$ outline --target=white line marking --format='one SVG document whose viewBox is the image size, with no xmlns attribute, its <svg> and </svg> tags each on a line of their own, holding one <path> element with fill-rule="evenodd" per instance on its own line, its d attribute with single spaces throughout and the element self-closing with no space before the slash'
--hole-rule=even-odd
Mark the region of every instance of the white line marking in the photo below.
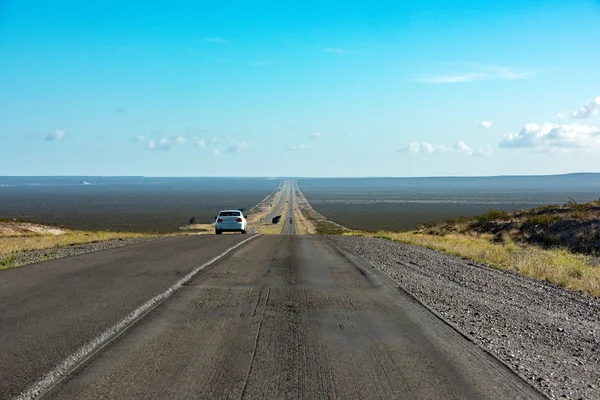
<svg viewBox="0 0 600 400">
<path fill-rule="evenodd" d="M 138 320 L 169 297 L 183 285 L 192 279 L 198 272 L 217 261 L 235 249 L 241 246 L 247 242 L 261 235 L 257 234 L 231 247 L 224 252 L 205 263 L 195 268 L 189 273 L 165 291 L 149 300 L 129 314 L 121 321 L 104 331 L 104 332 L 81 347 L 38 381 L 16 397 L 15 400 L 30 400 L 44 394 L 50 390 L 77 367 L 81 363 L 94 353 L 126 330 L 134 322 Z"/>
</svg>

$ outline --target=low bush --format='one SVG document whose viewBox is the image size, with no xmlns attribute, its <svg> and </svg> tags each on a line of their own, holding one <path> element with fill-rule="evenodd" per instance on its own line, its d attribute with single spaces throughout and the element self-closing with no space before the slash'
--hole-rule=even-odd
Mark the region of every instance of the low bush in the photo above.
<svg viewBox="0 0 600 400">
<path fill-rule="evenodd" d="M 490 208 L 488 212 L 484 214 L 477 216 L 475 216 L 475 219 L 480 222 L 487 222 L 500 220 L 505 221 L 510 219 L 510 217 L 509 213 L 503 210 L 498 210 L 492 209 Z"/>
</svg>

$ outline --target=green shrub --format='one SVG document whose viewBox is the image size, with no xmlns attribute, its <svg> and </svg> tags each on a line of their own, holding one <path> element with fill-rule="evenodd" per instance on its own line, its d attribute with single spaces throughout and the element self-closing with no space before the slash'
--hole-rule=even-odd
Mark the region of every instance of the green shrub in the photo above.
<svg viewBox="0 0 600 400">
<path fill-rule="evenodd" d="M 492 209 L 490 208 L 488 212 L 482 215 L 478 216 L 475 217 L 476 220 L 482 222 L 487 222 L 492 221 L 501 220 L 505 221 L 510 219 L 510 216 L 506 211 L 502 210 L 498 210 Z"/>
<path fill-rule="evenodd" d="M 588 210 L 592 207 L 592 203 L 579 203 L 575 200 L 571 198 L 570 199 L 566 204 L 569 207 L 573 209 L 577 212 L 583 212 Z"/>
<path fill-rule="evenodd" d="M 585 214 L 583 211 L 575 211 L 570 214 L 571 219 L 580 220 L 584 218 Z"/>
</svg>

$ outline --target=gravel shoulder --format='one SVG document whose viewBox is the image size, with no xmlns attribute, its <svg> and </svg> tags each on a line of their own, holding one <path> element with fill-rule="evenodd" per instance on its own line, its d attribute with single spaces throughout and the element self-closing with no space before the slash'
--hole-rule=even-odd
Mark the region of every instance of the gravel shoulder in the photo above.
<svg viewBox="0 0 600 400">
<path fill-rule="evenodd" d="M 521 276 L 512 272 L 498 270 L 437 251 L 377 238 L 332 236 L 333 242 L 361 256 L 396 281 L 400 287 L 410 292 L 453 324 L 476 343 L 506 363 L 518 374 L 530 382 L 551 398 L 600 399 L 600 300 L 587 295 Z"/>
<path fill-rule="evenodd" d="M 37 263 L 43 261 L 90 253 L 97 251 L 121 247 L 160 239 L 166 236 L 148 236 L 150 237 L 128 238 L 104 241 L 100 242 L 77 245 L 48 249 L 20 252 L 10 256 L 10 268 L 19 267 L 25 265 Z"/>
</svg>

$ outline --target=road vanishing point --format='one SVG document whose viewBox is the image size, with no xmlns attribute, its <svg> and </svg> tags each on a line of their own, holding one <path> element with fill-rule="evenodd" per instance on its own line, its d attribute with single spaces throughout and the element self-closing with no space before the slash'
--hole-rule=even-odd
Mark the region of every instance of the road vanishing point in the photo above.
<svg viewBox="0 0 600 400">
<path fill-rule="evenodd" d="M 0 399 L 443 399 L 538 399 L 543 395 L 396 285 L 389 277 L 358 256 L 322 236 L 295 235 L 295 224 L 287 217 L 280 235 L 208 235 L 173 237 L 0 271 Z M 286 207 L 292 217 L 296 183 L 286 180 L 280 202 L 273 211 L 277 215 Z"/>
</svg>

